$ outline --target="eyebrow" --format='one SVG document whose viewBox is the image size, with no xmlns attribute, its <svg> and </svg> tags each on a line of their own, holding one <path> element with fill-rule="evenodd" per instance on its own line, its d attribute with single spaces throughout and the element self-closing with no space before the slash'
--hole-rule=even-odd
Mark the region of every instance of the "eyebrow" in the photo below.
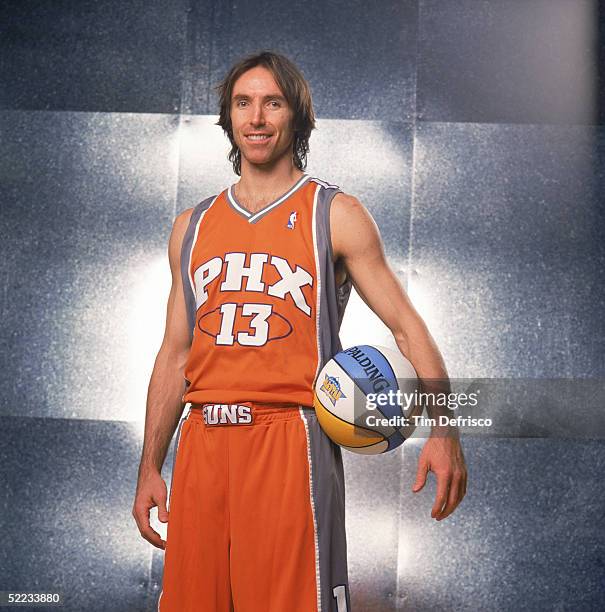
<svg viewBox="0 0 605 612">
<path fill-rule="evenodd" d="M 286 99 L 280 94 L 275 94 L 271 95 L 265 95 L 262 100 L 276 99 L 286 103 Z M 245 94 L 237 94 L 233 96 L 232 97 L 232 101 L 236 101 L 242 99 L 250 99 L 250 96 L 249 96 Z"/>
</svg>

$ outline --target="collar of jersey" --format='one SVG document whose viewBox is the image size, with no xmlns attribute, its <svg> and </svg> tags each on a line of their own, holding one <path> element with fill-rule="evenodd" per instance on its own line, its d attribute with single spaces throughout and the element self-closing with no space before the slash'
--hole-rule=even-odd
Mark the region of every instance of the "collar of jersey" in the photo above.
<svg viewBox="0 0 605 612">
<path fill-rule="evenodd" d="M 249 211 L 240 204 L 235 196 L 234 190 L 235 184 L 231 185 L 227 191 L 227 200 L 234 210 L 243 216 L 251 223 L 255 223 L 273 209 L 293 195 L 310 177 L 307 173 L 304 173 L 296 183 L 286 192 L 260 210 L 253 213 Z"/>
</svg>

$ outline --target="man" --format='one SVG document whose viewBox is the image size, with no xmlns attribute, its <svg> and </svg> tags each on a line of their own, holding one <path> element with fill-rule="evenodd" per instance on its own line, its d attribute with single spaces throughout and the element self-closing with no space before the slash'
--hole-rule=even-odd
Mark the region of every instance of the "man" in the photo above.
<svg viewBox="0 0 605 612">
<path fill-rule="evenodd" d="M 172 279 L 164 338 L 150 379 L 143 450 L 133 514 L 143 538 L 165 551 L 163 587 L 158 606 L 160 611 L 269 612 L 350 611 L 344 523 L 344 484 L 341 451 L 322 431 L 312 408 L 313 381 L 323 364 L 340 349 L 338 329 L 352 285 L 391 330 L 402 353 L 412 362 L 427 391 L 430 380 L 447 380 L 447 373 L 436 345 L 387 263 L 376 224 L 361 203 L 335 186 L 303 172 L 314 118 L 309 86 L 294 64 L 279 54 L 264 52 L 244 59 L 231 69 L 219 87 L 221 107 L 219 122 L 232 142 L 229 158 L 240 181 L 176 217 L 168 245 Z M 423 488 L 429 469 L 438 476 L 437 494 L 431 516 L 440 521 L 453 511 L 466 493 L 466 469 L 457 431 L 436 427 L 421 452 L 414 492 Z M 160 473 L 168 446 L 178 424 L 176 455 L 170 494 L 170 519 L 167 510 L 167 489 Z M 166 543 L 149 525 L 149 509 L 157 505 L 159 520 L 169 524 Z M 191 403 L 189 414 L 179 422 L 184 402 Z"/>
</svg>

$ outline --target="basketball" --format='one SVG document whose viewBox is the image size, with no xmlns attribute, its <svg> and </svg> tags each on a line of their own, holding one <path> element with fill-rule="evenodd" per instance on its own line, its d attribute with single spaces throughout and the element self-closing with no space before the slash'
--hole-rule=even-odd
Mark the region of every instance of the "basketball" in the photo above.
<svg viewBox="0 0 605 612">
<path fill-rule="evenodd" d="M 321 427 L 333 442 L 350 451 L 362 454 L 380 454 L 395 449 L 411 436 L 415 428 L 414 416 L 422 413 L 422 408 L 417 406 L 417 395 L 420 391 L 420 382 L 411 363 L 397 350 L 375 345 L 358 345 L 339 352 L 325 364 L 318 374 L 314 386 L 314 407 Z"/>
</svg>

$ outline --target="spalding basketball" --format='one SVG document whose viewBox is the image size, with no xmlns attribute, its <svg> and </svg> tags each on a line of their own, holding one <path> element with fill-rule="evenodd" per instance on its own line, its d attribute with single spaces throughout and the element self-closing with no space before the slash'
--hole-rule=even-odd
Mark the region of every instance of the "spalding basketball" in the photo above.
<svg viewBox="0 0 605 612">
<path fill-rule="evenodd" d="M 380 346 L 360 345 L 341 351 L 328 361 L 319 373 L 314 386 L 314 407 L 322 428 L 333 441 L 349 451 L 364 454 L 380 454 L 397 448 L 413 433 L 415 426 L 414 416 L 421 414 L 423 408 L 419 404 L 417 395 L 420 391 L 420 382 L 412 365 L 399 351 Z"/>
</svg>

